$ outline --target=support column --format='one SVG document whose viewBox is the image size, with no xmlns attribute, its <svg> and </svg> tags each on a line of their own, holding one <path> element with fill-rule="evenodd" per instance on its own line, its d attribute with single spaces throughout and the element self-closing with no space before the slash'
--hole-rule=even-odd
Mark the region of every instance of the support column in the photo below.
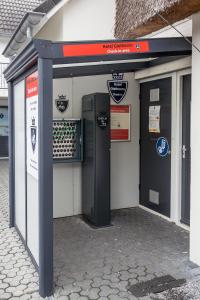
<svg viewBox="0 0 200 300">
<path fill-rule="evenodd" d="M 200 54 L 197 50 L 193 48 L 192 55 L 192 90 L 191 113 L 191 218 L 190 241 L 190 257 L 191 261 L 199 265 L 200 265 Z M 193 42 L 200 50 L 200 13 L 193 15 Z"/>
<path fill-rule="evenodd" d="M 15 223 L 15 202 L 14 197 L 15 191 L 14 193 L 15 187 L 14 188 L 15 183 L 15 174 L 14 161 L 15 157 L 14 150 L 14 110 L 13 91 L 13 85 L 10 81 L 8 84 L 8 103 L 9 123 L 9 225 L 10 227 L 14 227 Z"/>
<path fill-rule="evenodd" d="M 45 297 L 51 296 L 53 293 L 53 171 L 52 148 L 52 76 L 53 72 L 52 67 L 52 61 L 48 59 L 43 59 L 39 58 L 38 61 L 39 93 L 39 163 L 39 290 L 40 296 Z"/>
</svg>

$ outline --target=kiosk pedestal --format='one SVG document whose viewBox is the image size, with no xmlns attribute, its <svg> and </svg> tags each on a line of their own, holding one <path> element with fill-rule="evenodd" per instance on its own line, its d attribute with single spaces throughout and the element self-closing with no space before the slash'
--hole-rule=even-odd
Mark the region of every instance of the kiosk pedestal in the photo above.
<svg viewBox="0 0 200 300">
<path fill-rule="evenodd" d="M 84 218 L 95 226 L 98 227 L 110 225 L 110 98 L 108 94 L 97 93 L 89 95 L 83 97 L 82 106 L 82 114 L 84 125 L 84 158 L 82 168 L 82 209 Z"/>
</svg>

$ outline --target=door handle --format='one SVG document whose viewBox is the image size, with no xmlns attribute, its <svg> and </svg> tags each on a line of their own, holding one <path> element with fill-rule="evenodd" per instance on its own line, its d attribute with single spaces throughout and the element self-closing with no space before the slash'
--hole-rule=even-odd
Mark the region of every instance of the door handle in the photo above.
<svg viewBox="0 0 200 300">
<path fill-rule="evenodd" d="M 186 155 L 187 149 L 185 145 L 183 145 L 182 148 L 182 158 L 185 159 L 186 157 Z"/>
</svg>

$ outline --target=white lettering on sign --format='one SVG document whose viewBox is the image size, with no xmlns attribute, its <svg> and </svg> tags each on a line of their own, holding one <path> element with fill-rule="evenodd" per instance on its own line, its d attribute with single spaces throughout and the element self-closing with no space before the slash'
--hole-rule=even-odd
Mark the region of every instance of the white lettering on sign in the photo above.
<svg viewBox="0 0 200 300">
<path fill-rule="evenodd" d="M 27 172 L 35 178 L 38 179 L 38 140 L 39 142 L 38 135 L 38 75 L 37 71 L 26 78 L 26 125 L 27 147 Z"/>
</svg>

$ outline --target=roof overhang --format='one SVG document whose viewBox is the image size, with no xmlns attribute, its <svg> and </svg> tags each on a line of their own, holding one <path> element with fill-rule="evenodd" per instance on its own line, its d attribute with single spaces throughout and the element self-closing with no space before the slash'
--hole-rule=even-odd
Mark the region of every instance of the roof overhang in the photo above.
<svg viewBox="0 0 200 300">
<path fill-rule="evenodd" d="M 2 54 L 6 57 L 9 58 L 13 57 L 19 50 L 26 41 L 28 37 L 29 39 L 32 31 L 35 26 L 40 23 L 41 19 L 43 18 L 45 14 L 40 12 L 28 12 L 23 18 L 18 26 L 15 31 L 12 37 L 8 43 Z M 29 33 L 27 32 L 29 29 Z"/>
<path fill-rule="evenodd" d="M 28 12 L 24 17 L 16 29 L 13 35 L 12 35 L 8 44 L 4 50 L 3 55 L 8 58 L 12 59 L 29 43 L 30 39 L 30 34 L 33 39 L 37 34 L 54 15 L 66 4 L 72 0 L 56 0 L 52 1 L 50 0 L 46 0 L 45 2 L 41 4 L 38 8 L 36 8 L 34 12 Z"/>
<path fill-rule="evenodd" d="M 155 31 L 159 30 L 168 25 L 159 15 L 163 17 L 171 24 L 186 18 L 199 11 L 200 11 L 200 0 L 170 0 L 172 1 L 164 0 L 158 0 L 154 1 L 148 0 L 143 0 L 138 3 L 138 1 L 126 0 L 117 0 L 117 8 L 116 17 L 115 34 L 116 38 L 134 38 L 144 36 L 149 34 Z"/>
</svg>

